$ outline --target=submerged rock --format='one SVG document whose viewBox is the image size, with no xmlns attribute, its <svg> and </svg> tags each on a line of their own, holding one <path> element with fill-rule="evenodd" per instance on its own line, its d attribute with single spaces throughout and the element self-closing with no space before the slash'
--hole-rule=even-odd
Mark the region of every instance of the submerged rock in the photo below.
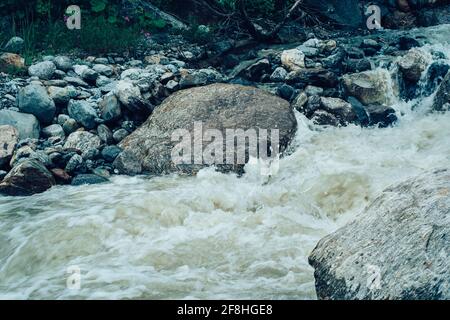
<svg viewBox="0 0 450 320">
<path fill-rule="evenodd" d="M 166 99 L 163 103 L 144 124 L 133 133 L 122 141 L 120 145 L 124 151 L 117 158 L 114 163 L 115 167 L 122 173 L 129 173 L 125 168 L 131 168 L 134 174 L 145 172 L 159 174 L 180 171 L 192 174 L 208 165 L 201 159 L 200 164 L 194 164 L 193 155 L 202 157 L 202 150 L 188 154 L 183 163 L 175 165 L 172 161 L 172 152 L 175 146 L 180 143 L 180 136 L 176 130 L 185 130 L 186 137 L 183 137 L 183 142 L 192 138 L 195 122 L 201 122 L 203 128 L 215 129 L 217 134 L 223 135 L 216 142 L 225 155 L 229 152 L 234 155 L 233 151 L 225 150 L 225 141 L 219 141 L 227 136 L 226 129 L 240 129 L 244 130 L 253 129 L 258 133 L 258 129 L 265 129 L 270 132 L 275 129 L 279 129 L 280 144 L 280 151 L 284 151 L 294 136 L 297 125 L 294 114 L 288 102 L 259 89 L 237 85 L 221 84 L 214 84 L 208 86 L 180 91 Z M 234 162 L 225 164 L 222 160 L 218 167 L 227 171 L 231 170 L 241 172 L 243 165 Z M 202 146 L 209 145 L 212 141 L 204 141 Z M 270 138 L 267 138 L 266 142 L 270 143 Z M 172 134 L 176 134 L 173 140 Z"/>
<path fill-rule="evenodd" d="M 56 184 L 55 180 L 51 172 L 49 172 L 43 164 L 35 160 L 25 160 L 16 166 L 15 166 L 3 180 L 0 184 L 0 193 L 12 196 L 27 196 L 43 192 L 49 189 Z"/>
<path fill-rule="evenodd" d="M 446 169 L 426 173 L 395 186 L 388 188 L 353 222 L 321 240 L 308 259 L 315 270 L 316 287 L 318 298 L 323 299 L 422 299 L 430 300 L 450 298 L 450 270 L 449 266 L 450 230 L 450 170 Z"/>
</svg>

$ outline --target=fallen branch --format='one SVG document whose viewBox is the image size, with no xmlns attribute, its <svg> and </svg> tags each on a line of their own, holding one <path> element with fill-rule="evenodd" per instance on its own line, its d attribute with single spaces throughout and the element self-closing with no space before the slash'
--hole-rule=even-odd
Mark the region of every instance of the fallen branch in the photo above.
<svg viewBox="0 0 450 320">
<path fill-rule="evenodd" d="M 293 15 L 303 2 L 303 0 L 297 0 L 289 10 L 281 22 L 276 25 L 272 31 L 268 32 L 258 25 L 253 22 L 247 13 L 245 4 L 245 0 L 238 0 L 237 4 L 240 12 L 244 20 L 245 27 L 254 38 L 259 41 L 268 42 L 273 41 L 284 25 L 291 19 Z"/>
</svg>

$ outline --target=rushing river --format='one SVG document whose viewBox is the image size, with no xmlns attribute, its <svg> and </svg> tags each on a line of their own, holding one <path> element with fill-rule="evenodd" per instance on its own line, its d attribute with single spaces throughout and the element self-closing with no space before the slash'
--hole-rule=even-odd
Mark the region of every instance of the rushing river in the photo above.
<svg viewBox="0 0 450 320">
<path fill-rule="evenodd" d="M 344 128 L 326 128 L 316 126 L 298 113 L 299 127 L 291 154 L 281 160 L 279 173 L 269 179 L 261 176 L 257 167 L 249 165 L 243 178 L 217 173 L 211 169 L 202 170 L 197 177 L 181 177 L 174 175 L 149 179 L 141 177 L 115 177 L 110 184 L 78 187 L 56 187 L 45 193 L 26 198 L 0 197 L 0 298 L 39 299 L 43 298 L 58 299 L 225 299 L 229 298 L 270 299 L 315 299 L 313 269 L 307 264 L 307 257 L 318 241 L 353 218 L 387 186 L 427 170 L 448 165 L 450 161 L 450 114 L 428 114 L 432 96 L 408 103 L 397 100 L 394 106 L 400 119 L 394 127 L 383 129 L 351 126 Z M 433 48 L 450 53 L 449 46 L 438 44 L 449 38 L 449 25 L 426 31 L 434 45 L 424 50 Z M 81 272 L 80 290 L 67 288 L 68 269 L 78 267 Z"/>
</svg>

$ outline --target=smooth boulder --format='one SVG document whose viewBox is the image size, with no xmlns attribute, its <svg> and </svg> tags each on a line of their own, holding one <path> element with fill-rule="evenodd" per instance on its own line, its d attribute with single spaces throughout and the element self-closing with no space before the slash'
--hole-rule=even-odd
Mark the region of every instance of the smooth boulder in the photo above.
<svg viewBox="0 0 450 320">
<path fill-rule="evenodd" d="M 215 84 L 207 86 L 179 91 L 168 98 L 157 108 L 149 119 L 139 128 L 120 143 L 120 147 L 124 150 L 115 160 L 114 165 L 122 174 L 132 174 L 147 173 L 158 174 L 174 172 L 184 172 L 190 174 L 194 174 L 200 169 L 206 166 L 203 161 L 199 164 L 193 164 L 193 161 L 177 166 L 172 160 L 171 154 L 173 149 L 180 141 L 172 141 L 172 134 L 176 133 L 176 129 L 187 130 L 192 137 L 195 123 L 201 123 L 203 128 L 216 129 L 222 134 L 222 138 L 226 140 L 226 129 L 240 129 L 244 130 L 253 129 L 257 132 L 261 129 L 266 129 L 270 135 L 270 130 L 279 129 L 279 146 L 280 152 L 284 151 L 296 133 L 297 123 L 293 111 L 288 102 L 267 92 L 260 89 L 238 85 L 222 84 Z M 226 171 L 234 171 L 241 172 L 243 166 L 236 163 L 227 163 L 222 166 L 217 166 Z M 219 141 L 220 146 L 224 147 L 224 155 L 234 150 L 225 150 L 225 141 Z M 203 148 L 211 142 L 203 141 Z M 269 137 L 266 142 L 270 142 Z"/>
<path fill-rule="evenodd" d="M 11 196 L 27 196 L 43 192 L 49 189 L 56 184 L 55 180 L 51 172 L 47 170 L 45 166 L 40 162 L 36 160 L 25 160 L 13 168 L 3 180 L 0 184 L 0 194 L 3 194 Z"/>
<path fill-rule="evenodd" d="M 386 189 L 356 220 L 321 240 L 310 256 L 309 261 L 314 268 L 317 296 L 321 299 L 381 299 L 400 300 L 423 299 L 430 300 L 450 298 L 450 270 L 449 266 L 450 256 L 450 169 L 443 169 L 425 173 Z"/>
</svg>

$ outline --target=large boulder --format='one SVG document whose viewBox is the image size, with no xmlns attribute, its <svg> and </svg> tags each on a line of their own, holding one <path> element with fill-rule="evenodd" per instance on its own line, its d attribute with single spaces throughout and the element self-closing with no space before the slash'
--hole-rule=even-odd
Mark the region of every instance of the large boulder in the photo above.
<svg viewBox="0 0 450 320">
<path fill-rule="evenodd" d="M 19 138 L 20 140 L 29 138 L 34 139 L 38 139 L 40 135 L 40 127 L 39 122 L 34 115 L 8 110 L 0 110 L 0 125 L 10 125 L 14 127 L 18 130 L 19 134 Z"/>
<path fill-rule="evenodd" d="M 227 136 L 226 129 L 239 129 L 246 130 L 253 129 L 260 134 L 259 138 L 270 145 L 270 139 L 262 138 L 260 129 L 266 129 L 270 135 L 274 129 L 279 129 L 279 148 L 281 152 L 285 149 L 295 134 L 297 123 L 293 112 L 288 102 L 257 88 L 226 84 L 215 84 L 207 86 L 180 91 L 174 94 L 164 101 L 144 124 L 119 144 L 124 151 L 115 159 L 114 165 L 121 173 L 136 174 L 147 172 L 157 174 L 181 171 L 191 174 L 208 165 L 204 162 L 194 164 L 193 155 L 188 155 L 188 160 L 181 164 L 174 164 L 171 154 L 175 146 L 179 144 L 179 136 L 172 142 L 172 134 L 177 133 L 177 129 L 188 131 L 189 139 L 194 135 L 194 123 L 201 123 L 203 129 L 216 129 L 223 137 L 215 140 L 224 155 L 230 155 L 234 150 L 226 150 L 224 140 Z M 216 161 L 215 165 L 224 171 L 232 171 L 242 172 L 243 165 L 239 163 L 227 163 Z M 211 142 L 203 141 L 203 150 Z"/>
<path fill-rule="evenodd" d="M 56 184 L 55 180 L 51 172 L 49 172 L 43 164 L 35 160 L 25 160 L 13 168 L 3 180 L 0 184 L 0 193 L 3 194 L 13 196 L 27 196 L 43 192 L 49 189 Z"/>
<path fill-rule="evenodd" d="M 0 169 L 4 167 L 9 161 L 13 154 L 15 147 L 19 140 L 19 135 L 18 131 L 15 127 L 8 125 L 0 125 Z"/>
<path fill-rule="evenodd" d="M 32 84 L 20 89 L 18 96 L 18 106 L 20 111 L 26 113 L 32 114 L 38 118 L 42 123 L 46 124 L 50 124 L 52 121 L 56 111 L 56 107 L 54 102 L 49 96 L 44 86 Z"/>
<path fill-rule="evenodd" d="M 436 94 L 433 105 L 433 110 L 440 111 L 445 111 L 445 110 L 444 106 L 448 105 L 449 102 L 450 104 L 450 72 L 448 72 L 448 73 L 441 84 Z"/>
<path fill-rule="evenodd" d="M 343 83 L 349 95 L 354 96 L 365 105 L 376 104 L 387 104 L 389 101 L 388 89 L 390 82 L 389 73 L 378 70 L 343 75 Z"/>
<path fill-rule="evenodd" d="M 395 186 L 388 188 L 353 222 L 321 240 L 310 256 L 309 262 L 315 269 L 316 289 L 319 299 L 450 299 L 450 270 L 449 266 L 450 230 L 450 170 L 443 169 L 426 173 Z"/>
</svg>

